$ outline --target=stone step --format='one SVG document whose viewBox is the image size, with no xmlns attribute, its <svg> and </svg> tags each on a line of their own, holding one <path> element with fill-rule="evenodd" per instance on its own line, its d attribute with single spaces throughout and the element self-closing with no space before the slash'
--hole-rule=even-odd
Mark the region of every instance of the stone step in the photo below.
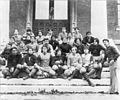
<svg viewBox="0 0 120 100">
<path fill-rule="evenodd" d="M 88 86 L 88 84 L 85 80 L 79 79 L 73 79 L 70 81 L 66 79 L 58 79 L 60 78 L 56 79 L 29 79 L 25 80 L 21 79 L 8 79 L 10 80 L 1 78 L 0 81 L 0 85 L 3 86 L 8 86 L 6 85 L 11 86 L 20 86 L 18 85 L 23 86 L 25 85 L 30 86 Z M 92 82 L 98 86 L 109 86 L 110 80 L 108 79 L 99 79 L 101 80 L 97 79 L 90 79 Z"/>
<path fill-rule="evenodd" d="M 18 94 L 33 93 L 39 93 L 54 92 L 70 92 L 68 93 L 73 92 L 84 93 L 88 92 L 86 93 L 97 93 L 102 92 L 104 92 L 102 91 L 107 92 L 109 88 L 109 86 L 97 86 L 93 87 L 89 86 L 29 86 L 21 85 L 23 86 L 12 85 L 8 86 L 5 85 L 1 86 L 0 93 L 1 94 Z"/>
<path fill-rule="evenodd" d="M 108 68 L 104 69 L 101 75 L 101 78 L 109 78 L 110 76 L 108 69 L 106 69 Z M 0 70 L 0 78 L 4 77 L 3 76 L 2 72 Z"/>
</svg>

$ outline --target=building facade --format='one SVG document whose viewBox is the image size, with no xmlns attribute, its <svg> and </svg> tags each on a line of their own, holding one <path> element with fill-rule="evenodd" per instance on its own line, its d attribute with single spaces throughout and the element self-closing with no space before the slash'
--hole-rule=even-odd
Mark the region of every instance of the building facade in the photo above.
<svg viewBox="0 0 120 100">
<path fill-rule="evenodd" d="M 7 41 L 9 37 L 13 35 L 15 29 L 18 29 L 20 34 L 24 34 L 25 31 L 27 26 L 30 26 L 35 34 L 36 36 L 38 31 L 38 30 L 42 30 L 45 35 L 50 27 L 55 32 L 53 33 L 58 34 L 62 27 L 66 27 L 68 31 L 72 31 L 75 26 L 79 27 L 81 32 L 84 37 L 87 31 L 91 31 L 94 36 L 101 38 L 112 38 L 118 44 L 119 44 L 120 36 L 120 0 L 0 0 L 0 4 L 2 4 L 1 11 L 1 26 L 0 33 L 1 41 L 5 40 L 6 41 Z M 41 10 L 44 14 L 40 14 L 39 10 Z M 43 16 L 48 14 L 48 17 Z M 4 12 L 2 8 L 2 6 L 5 10 Z M 41 15 L 42 15 L 43 18 L 41 18 Z"/>
</svg>

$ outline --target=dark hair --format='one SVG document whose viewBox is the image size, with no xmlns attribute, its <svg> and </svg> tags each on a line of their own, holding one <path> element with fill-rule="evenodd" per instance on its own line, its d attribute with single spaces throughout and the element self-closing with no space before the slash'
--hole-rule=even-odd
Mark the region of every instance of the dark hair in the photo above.
<svg viewBox="0 0 120 100">
<path fill-rule="evenodd" d="M 61 52 L 63 51 L 59 48 L 58 48 L 55 53 L 56 56 L 58 52 L 61 51 Z"/>
<path fill-rule="evenodd" d="M 80 28 L 76 27 L 73 29 L 76 30 L 76 29 L 79 30 L 79 29 Z"/>
<path fill-rule="evenodd" d="M 89 31 L 85 33 L 87 34 L 85 35 L 88 35 L 90 33 L 91 35 L 91 32 Z"/>
<path fill-rule="evenodd" d="M 43 41 L 48 40 L 50 40 L 48 38 L 44 38 Z"/>
<path fill-rule="evenodd" d="M 79 39 L 80 42 L 82 42 L 80 38 L 79 38 L 75 38 L 74 43 L 76 43 L 78 39 Z"/>
<path fill-rule="evenodd" d="M 94 38 L 94 39 L 99 45 L 99 39 L 98 38 Z"/>
<path fill-rule="evenodd" d="M 49 52 L 50 51 L 48 47 L 45 45 L 43 45 L 41 49 L 41 52 L 43 52 L 43 49 L 44 47 L 47 48 L 47 52 Z"/>
<path fill-rule="evenodd" d="M 14 49 L 18 50 L 19 49 L 15 46 L 11 48 L 11 51 Z"/>
<path fill-rule="evenodd" d="M 30 48 L 31 49 L 32 49 L 33 52 L 33 48 L 32 47 L 28 47 L 27 50 L 28 52 Z"/>
<path fill-rule="evenodd" d="M 33 31 L 30 29 L 25 30 L 28 32 L 29 32 Z"/>
<path fill-rule="evenodd" d="M 107 39 L 103 39 L 103 43 L 105 41 L 109 42 L 109 40 Z"/>
</svg>

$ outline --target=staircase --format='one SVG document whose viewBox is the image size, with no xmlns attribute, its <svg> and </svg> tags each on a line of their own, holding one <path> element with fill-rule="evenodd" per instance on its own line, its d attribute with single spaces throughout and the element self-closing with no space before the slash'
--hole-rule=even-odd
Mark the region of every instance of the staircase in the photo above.
<svg viewBox="0 0 120 100">
<path fill-rule="evenodd" d="M 95 84 L 97 85 L 94 87 L 88 86 L 88 84 L 85 80 L 79 79 L 73 79 L 70 81 L 66 79 L 59 79 L 61 78 L 53 79 L 29 79 L 25 80 L 21 79 L 17 79 L 13 78 L 14 79 L 8 79 L 10 80 L 2 78 L 3 77 L 0 71 L 0 94 L 37 94 L 35 93 L 39 94 L 43 93 L 42 94 L 50 93 L 48 94 L 59 93 L 78 93 L 83 94 L 90 93 L 94 94 L 95 92 L 95 94 L 106 92 L 108 91 L 109 87 L 110 80 L 109 79 L 109 69 L 107 68 L 103 68 L 102 74 L 102 78 L 100 80 L 98 79 L 91 79 L 91 81 Z"/>
</svg>

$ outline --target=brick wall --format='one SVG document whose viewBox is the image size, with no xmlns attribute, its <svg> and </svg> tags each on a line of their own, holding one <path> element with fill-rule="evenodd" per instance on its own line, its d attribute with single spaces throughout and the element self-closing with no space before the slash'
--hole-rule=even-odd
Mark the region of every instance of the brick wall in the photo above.
<svg viewBox="0 0 120 100">
<path fill-rule="evenodd" d="M 117 5 L 117 0 L 107 0 L 107 13 L 108 27 L 108 37 L 113 39 L 116 40 L 116 39 L 120 39 L 120 31 L 116 31 L 116 30 L 118 23 L 118 18 Z"/>
<path fill-rule="evenodd" d="M 90 31 L 91 23 L 91 0 L 77 0 L 78 4 L 77 2 L 77 16 L 78 14 L 77 19 L 77 25 L 80 29 L 81 32 L 84 37 L 87 31 Z"/>
<path fill-rule="evenodd" d="M 25 30 L 27 15 L 27 12 L 28 0 L 10 0 L 10 21 L 9 25 L 10 23 L 9 29 L 10 27 L 10 36 L 13 35 L 14 29 L 18 29 L 21 35 L 22 34 L 26 31 Z"/>
</svg>

